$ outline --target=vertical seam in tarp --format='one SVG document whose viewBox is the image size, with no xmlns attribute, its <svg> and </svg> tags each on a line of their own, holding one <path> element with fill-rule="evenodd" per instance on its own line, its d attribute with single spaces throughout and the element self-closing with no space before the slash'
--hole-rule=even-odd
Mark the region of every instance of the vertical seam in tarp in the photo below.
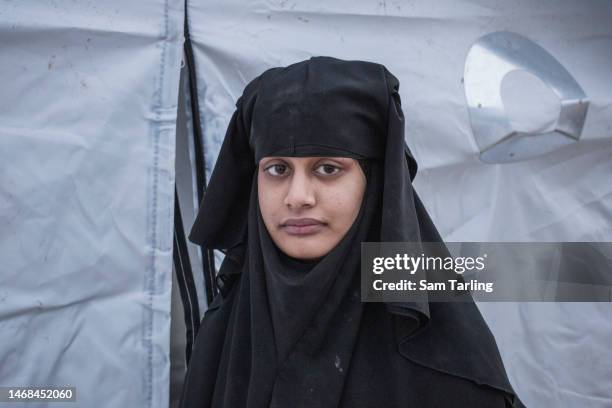
<svg viewBox="0 0 612 408">
<path fill-rule="evenodd" d="M 152 157 L 152 162 L 148 170 L 147 227 L 148 257 L 144 285 L 146 297 L 144 310 L 143 343 L 145 350 L 145 362 L 146 366 L 144 392 L 147 407 L 154 408 L 162 404 L 167 405 L 163 384 L 169 386 L 165 380 L 164 364 L 170 360 L 164 354 L 163 342 L 168 341 L 164 335 L 164 320 L 169 318 L 169 304 L 167 312 L 164 304 L 160 303 L 169 283 L 163 274 L 172 269 L 173 218 L 174 210 L 174 157 L 170 154 L 175 150 L 171 144 L 176 128 L 177 111 L 174 99 L 177 84 L 170 83 L 173 77 L 168 71 L 167 64 L 172 64 L 175 58 L 173 46 L 180 50 L 180 46 L 173 44 L 177 39 L 179 25 L 170 23 L 171 4 L 166 0 L 163 3 L 163 23 L 161 36 L 158 46 L 160 50 L 160 67 L 152 98 L 149 138 L 149 146 Z"/>
</svg>

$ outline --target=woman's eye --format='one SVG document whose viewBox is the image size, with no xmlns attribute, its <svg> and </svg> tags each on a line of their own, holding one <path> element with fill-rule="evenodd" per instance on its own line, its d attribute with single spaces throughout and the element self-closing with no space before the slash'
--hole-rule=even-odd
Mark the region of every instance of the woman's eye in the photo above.
<svg viewBox="0 0 612 408">
<path fill-rule="evenodd" d="M 281 176 L 285 173 L 287 169 L 285 168 L 288 166 L 281 164 L 273 164 L 265 169 L 264 171 L 266 171 L 273 176 Z"/>
<path fill-rule="evenodd" d="M 339 172 L 340 168 L 336 166 L 329 164 L 324 164 L 317 167 L 317 171 L 319 174 L 326 175 L 326 176 L 333 175 Z"/>
</svg>

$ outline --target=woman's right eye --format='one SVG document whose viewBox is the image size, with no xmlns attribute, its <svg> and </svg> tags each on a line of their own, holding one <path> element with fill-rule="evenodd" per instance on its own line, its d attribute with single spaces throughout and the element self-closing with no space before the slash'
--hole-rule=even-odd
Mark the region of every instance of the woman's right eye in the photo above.
<svg viewBox="0 0 612 408">
<path fill-rule="evenodd" d="M 287 166 L 283 164 L 274 164 L 264 169 L 264 171 L 268 172 L 270 175 L 278 177 L 283 175 L 287 170 Z"/>
</svg>

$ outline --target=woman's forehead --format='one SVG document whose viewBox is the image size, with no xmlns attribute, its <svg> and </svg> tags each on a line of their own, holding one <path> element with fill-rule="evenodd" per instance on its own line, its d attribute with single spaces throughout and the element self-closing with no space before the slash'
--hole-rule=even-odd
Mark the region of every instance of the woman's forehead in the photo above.
<svg viewBox="0 0 612 408">
<path fill-rule="evenodd" d="M 267 156 L 260 159 L 260 164 L 271 161 L 278 160 L 293 163 L 301 163 L 305 164 L 325 159 L 332 160 L 342 163 L 351 163 L 357 160 L 350 157 L 336 156 L 308 156 L 304 157 L 286 156 Z"/>
</svg>

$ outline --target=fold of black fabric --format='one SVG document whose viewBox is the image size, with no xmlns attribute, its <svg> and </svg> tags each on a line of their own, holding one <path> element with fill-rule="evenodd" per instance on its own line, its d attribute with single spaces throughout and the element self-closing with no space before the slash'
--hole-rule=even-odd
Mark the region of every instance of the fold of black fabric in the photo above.
<svg viewBox="0 0 612 408">
<path fill-rule="evenodd" d="M 402 406 L 406 403 L 432 406 L 438 395 L 418 396 L 412 393 L 426 388 L 415 375 L 440 376 L 447 388 L 435 392 L 463 395 L 472 401 L 493 406 L 515 399 L 492 335 L 474 304 L 429 304 L 426 294 L 418 301 L 407 303 L 367 304 L 360 301 L 360 242 L 442 242 L 441 238 L 411 184 L 418 167 L 404 139 L 404 121 L 399 94 L 399 82 L 383 65 L 361 61 L 345 61 L 329 57 L 315 57 L 283 68 L 272 68 L 250 82 L 238 101 L 190 236 L 192 242 L 227 252 L 219 273 L 238 277 L 226 296 L 216 298 L 204 317 L 191 360 L 181 400 L 181 407 L 283 407 Z M 337 246 L 322 258 L 309 262 L 290 258 L 279 250 L 266 230 L 258 205 L 257 162 L 266 156 L 341 156 L 359 159 L 366 176 L 366 189 L 357 219 Z M 387 376 L 379 361 L 386 361 L 396 378 L 388 383 L 379 376 Z M 449 331 L 454 327 L 463 331 L 452 336 L 459 341 L 449 348 Z M 471 350 L 469 362 L 456 355 L 463 348 Z M 360 395 L 360 389 L 376 388 L 369 398 Z M 388 405 L 374 405 L 376 397 L 386 401 Z M 381 338 L 380 349 L 368 350 Z"/>
</svg>

